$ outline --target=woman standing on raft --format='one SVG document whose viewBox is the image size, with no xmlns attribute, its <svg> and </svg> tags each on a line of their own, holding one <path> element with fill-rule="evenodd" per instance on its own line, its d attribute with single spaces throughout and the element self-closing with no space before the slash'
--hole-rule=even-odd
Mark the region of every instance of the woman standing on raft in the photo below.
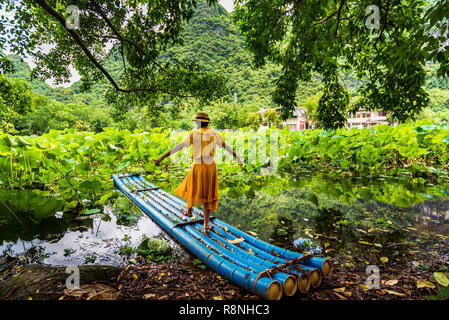
<svg viewBox="0 0 449 320">
<path fill-rule="evenodd" d="M 192 210 L 193 205 L 197 206 L 203 203 L 204 221 L 204 232 L 207 236 L 211 228 L 209 224 L 210 211 L 215 212 L 218 207 L 218 175 L 214 158 L 216 145 L 226 149 L 236 160 L 241 167 L 243 164 L 240 158 L 232 148 L 226 144 L 219 133 L 208 127 L 210 121 L 209 116 L 205 113 L 199 112 L 193 120 L 197 124 L 197 129 L 193 130 L 183 141 L 157 159 L 155 163 L 158 167 L 162 160 L 171 155 L 186 147 L 193 146 L 193 164 L 187 176 L 180 185 L 176 188 L 175 193 L 179 196 L 187 201 L 187 210 L 183 211 L 185 216 L 193 217 Z"/>
</svg>

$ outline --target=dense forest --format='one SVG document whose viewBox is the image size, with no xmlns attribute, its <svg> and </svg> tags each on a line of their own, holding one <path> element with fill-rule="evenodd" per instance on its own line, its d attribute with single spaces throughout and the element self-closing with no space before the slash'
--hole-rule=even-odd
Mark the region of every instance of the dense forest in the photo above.
<svg viewBox="0 0 449 320">
<path fill-rule="evenodd" d="M 235 128 L 247 126 L 257 129 L 263 116 L 256 112 L 261 109 L 276 108 L 270 97 L 274 89 L 273 79 L 279 76 L 280 67 L 270 64 L 258 69 L 253 66 L 251 54 L 245 48 L 245 43 L 229 13 L 219 5 L 211 7 L 204 2 L 200 2 L 195 15 L 187 24 L 182 35 L 183 45 L 171 46 L 160 59 L 163 60 L 169 56 L 182 61 L 193 61 L 199 64 L 204 71 L 221 73 L 227 80 L 228 94 L 223 98 L 206 105 L 200 103 L 195 98 L 164 101 L 164 109 L 156 116 L 147 112 L 146 107 L 134 108 L 130 107 L 126 113 L 118 116 L 113 107 L 103 100 L 107 87 L 106 81 L 94 84 L 89 92 L 82 92 L 80 81 L 68 87 L 51 87 L 40 79 L 30 79 L 31 71 L 28 65 L 19 56 L 9 55 L 14 67 L 14 72 L 4 74 L 12 86 L 26 87 L 25 93 L 31 101 L 28 112 L 9 113 L 7 118 L 2 119 L 2 130 L 9 133 L 25 135 L 42 134 L 52 129 L 72 128 L 101 132 L 103 127 L 113 126 L 122 129 L 147 129 L 160 126 L 187 129 L 191 127 L 190 119 L 197 110 L 201 109 L 211 112 L 214 128 Z M 449 120 L 449 84 L 447 80 L 436 75 L 437 66 L 428 64 L 425 88 L 430 98 L 429 107 L 423 110 L 418 118 L 431 118 L 436 124 Z M 297 93 L 298 105 L 307 109 L 309 115 L 313 116 L 321 93 L 321 79 L 316 75 L 311 81 L 300 84 Z M 355 95 L 355 89 L 359 82 L 352 72 L 346 72 L 341 78 L 351 93 Z M 117 73 L 121 66 L 120 57 L 112 52 L 105 67 L 113 74 Z M 279 121 L 276 117 L 271 123 Z"/>
</svg>

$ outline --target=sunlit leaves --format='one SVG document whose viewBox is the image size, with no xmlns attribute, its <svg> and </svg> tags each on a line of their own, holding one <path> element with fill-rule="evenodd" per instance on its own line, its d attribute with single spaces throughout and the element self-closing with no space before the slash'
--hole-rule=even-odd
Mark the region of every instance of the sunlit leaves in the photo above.
<svg viewBox="0 0 449 320">
<path fill-rule="evenodd" d="M 429 288 L 433 289 L 435 288 L 435 284 L 429 281 L 417 281 L 416 286 L 418 289 L 425 288 Z"/>
<path fill-rule="evenodd" d="M 31 86 L 26 81 L 18 79 L 13 79 L 9 80 L 0 73 L 0 126 L 7 132 L 15 133 L 14 126 L 12 123 L 17 115 L 25 115 L 32 110 Z"/>
<path fill-rule="evenodd" d="M 445 286 L 449 286 L 449 280 L 445 274 L 441 272 L 434 272 L 433 275 L 435 279 L 440 285 Z"/>
</svg>

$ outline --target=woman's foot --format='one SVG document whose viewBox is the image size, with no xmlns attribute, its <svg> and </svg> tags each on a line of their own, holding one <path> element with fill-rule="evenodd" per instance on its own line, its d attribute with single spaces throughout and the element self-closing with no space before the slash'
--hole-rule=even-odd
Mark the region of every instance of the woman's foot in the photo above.
<svg viewBox="0 0 449 320">
<path fill-rule="evenodd" d="M 208 236 L 210 231 L 212 228 L 213 227 L 207 226 L 208 227 L 204 226 L 204 228 L 203 233 L 207 236 Z"/>
<path fill-rule="evenodd" d="M 192 209 L 193 208 L 188 208 L 190 209 L 183 210 L 183 214 L 186 216 L 193 218 Z"/>
</svg>

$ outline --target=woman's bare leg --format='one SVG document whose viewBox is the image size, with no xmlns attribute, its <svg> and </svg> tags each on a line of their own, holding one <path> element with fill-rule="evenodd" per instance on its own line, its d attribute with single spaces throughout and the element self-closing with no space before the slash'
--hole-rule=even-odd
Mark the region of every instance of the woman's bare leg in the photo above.
<svg viewBox="0 0 449 320">
<path fill-rule="evenodd" d="M 210 213 L 209 209 L 205 208 L 207 207 L 205 205 L 203 209 L 204 215 L 204 232 L 207 236 L 209 234 L 210 228 L 209 223 Z"/>
</svg>

